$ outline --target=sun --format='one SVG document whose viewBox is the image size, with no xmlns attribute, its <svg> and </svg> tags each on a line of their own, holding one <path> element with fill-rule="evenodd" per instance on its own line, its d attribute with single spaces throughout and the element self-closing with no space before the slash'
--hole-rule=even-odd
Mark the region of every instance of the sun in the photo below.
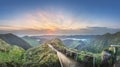
<svg viewBox="0 0 120 67">
<path fill-rule="evenodd" d="M 57 28 L 53 26 L 49 26 L 51 27 L 47 27 L 47 35 L 51 35 L 55 33 L 57 30 Z"/>
</svg>

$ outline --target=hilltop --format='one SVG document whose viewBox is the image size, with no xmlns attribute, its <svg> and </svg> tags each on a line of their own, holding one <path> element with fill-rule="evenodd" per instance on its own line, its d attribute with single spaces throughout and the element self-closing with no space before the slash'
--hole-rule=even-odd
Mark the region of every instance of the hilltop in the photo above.
<svg viewBox="0 0 120 67">
<path fill-rule="evenodd" d="M 24 55 L 25 59 L 25 63 L 22 65 L 26 67 L 32 66 L 30 67 L 61 67 L 59 60 L 57 56 L 56 52 L 55 52 L 50 48 L 48 47 L 48 43 L 52 43 L 50 42 L 55 43 L 56 43 L 56 47 L 59 43 L 59 46 L 61 46 L 60 43 L 62 42 L 57 39 L 55 39 L 53 40 L 47 41 L 47 42 L 41 45 L 28 49 Z"/>
</svg>

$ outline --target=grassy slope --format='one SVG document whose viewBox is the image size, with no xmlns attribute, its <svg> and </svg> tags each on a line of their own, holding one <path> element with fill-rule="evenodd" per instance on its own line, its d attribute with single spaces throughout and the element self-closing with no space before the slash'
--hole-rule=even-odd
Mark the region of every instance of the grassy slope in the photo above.
<svg viewBox="0 0 120 67">
<path fill-rule="evenodd" d="M 51 47 L 50 49 L 47 44 L 43 44 L 45 45 L 38 46 L 30 49 L 26 51 L 25 56 L 24 55 L 25 60 L 23 60 L 27 63 L 24 63 L 24 66 L 27 67 L 31 66 L 36 67 L 40 67 L 38 66 L 43 67 L 60 67 L 59 59 L 58 58 L 56 53 L 52 50 L 51 51 Z"/>
<path fill-rule="evenodd" d="M 13 67 L 18 65 L 21 64 L 22 64 L 22 56 L 25 51 L 24 49 L 14 45 L 14 46 L 9 44 L 4 41 L 0 39 L 0 67 L 4 67 L 13 66 Z M 16 65 L 16 63 L 17 63 L 17 64 Z"/>
</svg>

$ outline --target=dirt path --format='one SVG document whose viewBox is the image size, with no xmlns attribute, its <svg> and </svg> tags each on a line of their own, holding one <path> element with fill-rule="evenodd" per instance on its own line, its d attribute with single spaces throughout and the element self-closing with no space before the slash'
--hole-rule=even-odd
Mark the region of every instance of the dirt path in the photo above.
<svg viewBox="0 0 120 67">
<path fill-rule="evenodd" d="M 84 67 L 81 63 L 81 65 L 77 62 L 69 58 L 62 53 L 61 52 L 57 52 L 57 54 L 61 63 L 62 63 L 62 67 Z"/>
<path fill-rule="evenodd" d="M 65 55 L 57 50 L 51 45 L 49 44 L 48 46 L 55 51 L 56 51 L 61 64 L 61 67 L 86 67 L 82 64 L 81 64 L 74 60 L 69 58 Z"/>
</svg>

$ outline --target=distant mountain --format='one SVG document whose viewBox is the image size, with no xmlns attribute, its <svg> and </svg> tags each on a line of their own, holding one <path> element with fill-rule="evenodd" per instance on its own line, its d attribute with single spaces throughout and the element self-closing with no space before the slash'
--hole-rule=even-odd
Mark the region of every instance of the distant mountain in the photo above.
<svg viewBox="0 0 120 67">
<path fill-rule="evenodd" d="M 45 35 L 41 36 L 31 36 L 32 38 L 37 39 L 42 39 L 40 38 L 44 39 L 43 38 L 48 40 L 56 38 L 58 38 L 62 40 L 63 39 L 68 38 L 81 39 L 89 39 L 95 37 L 97 35 Z"/>
<path fill-rule="evenodd" d="M 58 38 L 62 40 L 66 47 L 80 49 L 76 47 L 82 47 L 80 46 L 85 44 L 84 43 L 88 42 L 90 40 L 96 36 L 97 35 L 44 35 L 42 36 L 26 36 L 22 38 L 29 43 L 33 44 L 31 45 L 36 45 L 37 42 L 35 44 L 35 41 L 40 41 L 38 42 L 41 44 L 42 44 L 49 40 L 56 38 Z M 31 40 L 32 40 L 32 41 L 31 42 Z M 82 43 L 81 44 L 81 42 L 82 42 Z"/>
<path fill-rule="evenodd" d="M 62 40 L 66 47 L 75 49 L 79 50 L 83 50 L 84 48 L 85 47 L 86 47 L 88 43 L 89 43 L 92 38 L 92 37 L 90 38 L 85 38 L 87 39 L 83 38 L 66 38 Z M 93 37 L 93 38 L 94 38 L 95 37 Z"/>
<path fill-rule="evenodd" d="M 8 44 L 15 45 L 16 45 L 25 49 L 26 50 L 31 47 L 28 43 L 19 37 L 13 34 L 9 33 L 7 34 L 0 34 L 0 39 L 1 39 L 8 43 Z"/>
<path fill-rule="evenodd" d="M 107 33 L 103 35 L 99 35 L 92 39 L 90 43 L 89 42 L 89 47 L 88 45 L 85 49 L 89 51 L 96 52 L 100 52 L 106 48 L 109 48 L 111 44 L 112 45 L 120 45 L 120 32 L 118 32 L 113 34 Z"/>
<path fill-rule="evenodd" d="M 40 39 L 35 39 L 31 37 L 27 36 L 22 37 L 23 41 L 24 40 L 32 46 L 35 46 L 40 45 Z"/>
</svg>

